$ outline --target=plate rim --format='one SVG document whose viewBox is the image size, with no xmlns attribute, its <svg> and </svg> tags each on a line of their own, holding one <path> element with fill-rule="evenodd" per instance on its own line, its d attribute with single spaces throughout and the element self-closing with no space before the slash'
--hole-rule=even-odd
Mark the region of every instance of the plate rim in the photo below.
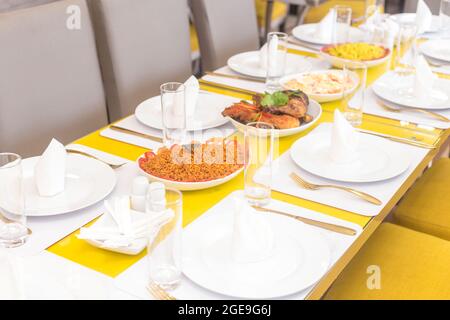
<svg viewBox="0 0 450 320">
<path fill-rule="evenodd" d="M 146 126 L 147 127 L 157 130 L 161 130 L 164 128 L 160 127 L 156 127 L 152 126 L 142 119 L 139 115 L 142 111 L 144 107 L 145 109 L 146 104 L 153 103 L 152 100 L 156 100 L 161 97 L 158 95 L 149 98 L 141 102 L 136 108 L 134 112 L 134 115 L 138 121 L 140 123 Z M 221 119 L 224 117 L 218 117 L 217 120 L 219 120 L 215 124 L 199 128 L 187 128 L 187 131 L 193 132 L 194 131 L 206 130 L 219 127 L 226 124 L 229 121 Z M 237 99 L 230 96 L 212 93 L 207 93 L 200 91 L 198 96 L 203 95 L 207 96 L 209 95 L 224 96 L 226 100 L 227 99 L 232 100 L 236 100 Z"/>
<path fill-rule="evenodd" d="M 307 137 L 308 136 L 298 139 L 291 147 L 289 151 L 290 160 L 291 159 L 295 165 L 309 173 L 324 179 L 348 183 L 357 183 L 361 184 L 366 183 L 370 183 L 384 181 L 397 177 L 407 171 L 411 164 L 411 160 L 407 158 L 408 165 L 404 167 L 400 173 L 400 171 L 390 175 L 390 176 L 381 177 L 374 179 L 346 179 L 338 178 L 334 177 L 334 178 L 322 175 L 311 171 L 303 167 L 296 159 L 294 152 L 298 149 L 300 144 L 302 143 L 302 139 Z M 363 133 L 359 133 L 363 139 L 367 139 L 371 141 L 383 141 L 388 144 L 391 144 L 391 146 L 394 146 L 392 142 L 385 139 L 384 138 L 364 135 Z M 325 134 L 325 132 L 316 132 L 311 135 L 316 135 Z M 379 139 L 384 139 L 384 140 L 377 140 Z M 311 137 L 308 138 L 311 139 Z M 397 149 L 393 148 L 395 150 Z"/>
<path fill-rule="evenodd" d="M 393 71 L 384 74 L 377 79 L 371 86 L 372 89 L 374 94 L 380 98 L 391 103 L 396 104 L 403 107 L 416 109 L 437 110 L 446 110 L 450 109 L 450 95 L 447 95 L 448 101 L 447 99 L 448 105 L 444 103 L 444 107 L 432 107 L 420 105 L 421 106 L 400 103 L 387 98 L 386 98 L 384 94 L 380 94 L 379 91 L 380 81 L 382 81 L 384 77 L 392 76 L 394 74 Z M 447 83 L 447 84 L 450 89 L 450 80 L 443 78 L 439 78 L 439 77 L 434 81 L 438 82 Z"/>
<path fill-rule="evenodd" d="M 429 52 L 428 53 L 424 51 L 424 47 L 426 51 L 427 50 L 429 50 L 426 48 L 434 45 L 432 44 L 440 41 L 447 42 L 450 46 L 450 39 L 432 39 L 425 42 L 420 45 L 420 51 L 426 56 L 439 61 L 446 62 L 450 62 L 450 55 L 447 59 L 443 59 L 434 55 L 430 55 Z"/>
<path fill-rule="evenodd" d="M 227 62 L 227 66 L 233 71 L 239 74 L 253 77 L 261 79 L 265 78 L 267 76 L 256 75 L 256 73 L 254 73 L 242 72 L 242 70 L 238 70 L 238 68 L 232 66 L 236 64 L 234 64 L 233 60 L 240 56 L 248 55 L 249 56 L 253 54 L 255 55 L 259 55 L 259 51 L 258 50 L 254 50 L 252 51 L 247 51 L 238 53 L 228 58 Z M 310 61 L 306 61 L 308 60 L 303 56 L 298 55 L 291 53 L 288 52 L 286 56 L 300 60 L 303 60 L 303 63 L 308 66 L 307 71 L 312 70 L 313 66 Z"/>
<path fill-rule="evenodd" d="M 307 23 L 309 24 L 304 24 L 298 25 L 292 29 L 291 34 L 292 32 L 293 37 L 297 39 L 298 40 L 308 43 L 316 45 L 326 46 L 332 44 L 327 41 L 315 41 L 313 42 L 304 38 L 296 36 L 296 32 L 298 35 L 299 30 L 302 29 L 312 28 L 314 26 L 318 24 L 319 23 Z M 362 34 L 364 33 L 360 29 L 353 26 L 349 27 L 354 31 Z"/>
<path fill-rule="evenodd" d="M 87 161 L 93 163 L 97 163 L 105 169 L 104 173 L 105 172 L 109 171 L 110 177 L 112 179 L 109 187 L 105 189 L 100 198 L 100 192 L 97 200 L 93 200 L 85 203 L 86 204 L 76 206 L 68 211 L 66 210 L 57 210 L 53 209 L 55 212 L 48 212 L 52 209 L 45 209 L 45 213 L 29 213 L 28 210 L 29 210 L 28 201 L 25 211 L 25 216 L 30 217 L 44 217 L 55 216 L 72 213 L 76 211 L 84 209 L 97 203 L 106 198 L 113 191 L 117 184 L 117 176 L 115 172 L 111 167 L 104 163 L 98 160 L 81 155 L 73 154 L 68 154 L 66 159 L 73 158 L 84 159 L 81 161 Z M 34 157 L 30 157 L 22 160 L 22 164 L 24 162 L 38 161 L 37 160 L 41 156 L 36 156 Z"/>
<path fill-rule="evenodd" d="M 190 274 L 186 271 L 185 266 L 185 262 L 187 258 L 183 252 L 182 263 L 183 267 L 182 270 L 183 274 L 192 281 L 203 288 L 226 296 L 244 299 L 262 299 L 279 298 L 288 296 L 302 291 L 310 287 L 319 281 L 320 279 L 316 279 L 311 281 L 302 287 L 303 288 L 292 289 L 285 293 L 267 296 L 251 296 L 232 294 L 206 287 L 201 283 L 192 278 Z M 297 220 L 298 224 L 292 224 L 291 218 L 282 216 L 271 216 L 282 221 L 286 221 L 286 224 L 293 225 L 305 232 L 309 233 L 309 235 L 313 234 L 317 240 L 321 241 L 325 248 L 327 249 L 325 254 L 327 259 L 327 267 L 323 269 L 325 270 L 321 277 L 323 277 L 329 269 L 332 262 L 332 251 L 330 246 L 325 236 L 319 231 L 313 229 L 298 221 Z M 212 213 L 212 214 L 204 218 L 211 220 L 212 218 L 217 218 L 217 214 Z M 302 249 L 304 246 L 304 241 L 302 240 Z M 186 242 L 184 237 L 182 242 Z M 232 214 L 231 212 L 226 214 Z"/>
</svg>

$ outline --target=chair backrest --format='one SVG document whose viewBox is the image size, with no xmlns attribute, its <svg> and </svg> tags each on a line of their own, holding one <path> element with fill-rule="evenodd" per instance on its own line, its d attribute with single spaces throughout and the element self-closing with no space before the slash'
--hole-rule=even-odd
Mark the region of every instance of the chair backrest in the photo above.
<svg viewBox="0 0 450 320">
<path fill-rule="evenodd" d="M 439 15 L 440 5 L 440 1 L 442 0 L 425 0 L 426 5 L 427 4 L 434 15 Z M 418 0 L 406 0 L 404 3 L 404 12 L 416 12 Z"/>
<path fill-rule="evenodd" d="M 259 39 L 257 21 L 254 0 L 190 0 L 190 4 L 195 26 L 198 34 L 200 47 L 202 65 L 203 71 L 212 71 L 226 64 L 228 59 L 233 55 L 242 52 L 256 50 L 259 48 Z"/>
<path fill-rule="evenodd" d="M 93 16 L 105 87 L 110 118 L 113 121 L 133 113 L 138 104 L 149 97 L 159 94 L 160 84 L 171 81 L 184 81 L 192 74 L 188 8 L 186 0 L 93 0 L 89 2 Z"/>
<path fill-rule="evenodd" d="M 94 34 L 85 0 L 66 0 L 31 8 L 0 14 L 0 150 L 20 153 L 24 157 L 42 152 L 53 136 L 64 143 L 68 143 L 107 124 L 107 113 L 99 63 L 95 46 Z M 78 16 L 81 24 L 79 30 L 77 23 Z"/>
</svg>

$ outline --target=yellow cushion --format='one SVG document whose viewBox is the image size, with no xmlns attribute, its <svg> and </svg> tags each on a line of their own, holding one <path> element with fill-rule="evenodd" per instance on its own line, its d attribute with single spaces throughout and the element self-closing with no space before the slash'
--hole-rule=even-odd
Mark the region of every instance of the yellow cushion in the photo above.
<svg viewBox="0 0 450 320">
<path fill-rule="evenodd" d="M 365 0 L 329 0 L 315 7 L 310 8 L 305 17 L 304 23 L 315 23 L 320 21 L 328 12 L 331 8 L 337 5 L 343 5 L 348 6 L 352 8 L 352 19 L 358 18 L 363 16 L 365 12 Z"/>
<path fill-rule="evenodd" d="M 383 223 L 376 231 L 341 274 L 324 297 L 326 299 L 450 299 L 450 242 L 445 240 L 389 223 Z M 368 289 L 367 282 L 371 276 L 369 283 L 375 284 L 372 266 L 379 267 L 380 273 L 380 289 Z"/>
<path fill-rule="evenodd" d="M 281 20 L 282 19 L 287 15 L 288 6 L 286 3 L 280 2 L 274 2 L 272 13 L 272 19 L 271 17 L 272 22 Z M 258 24 L 260 27 L 264 27 L 265 25 L 266 3 L 268 2 L 265 0 L 255 0 L 255 5 L 257 16 Z"/>
<path fill-rule="evenodd" d="M 422 177 L 417 181 L 405 196 L 394 212 L 395 222 L 407 227 L 423 232 L 431 234 L 445 239 L 450 241 L 450 159 L 443 158 L 436 161 L 430 169 L 426 171 Z"/>
<path fill-rule="evenodd" d="M 199 45 L 197 33 L 194 26 L 191 23 L 190 28 L 190 35 L 191 51 L 194 53 L 199 52 Z"/>
</svg>

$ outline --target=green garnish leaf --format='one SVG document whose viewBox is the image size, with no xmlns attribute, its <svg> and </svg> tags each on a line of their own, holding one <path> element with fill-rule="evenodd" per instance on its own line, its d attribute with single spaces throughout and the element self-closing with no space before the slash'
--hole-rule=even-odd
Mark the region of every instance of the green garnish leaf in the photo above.
<svg viewBox="0 0 450 320">
<path fill-rule="evenodd" d="M 281 91 L 278 91 L 272 94 L 267 94 L 269 93 L 264 94 L 263 98 L 261 101 L 261 106 L 265 107 L 274 106 L 282 106 L 286 105 L 289 101 L 289 96 L 285 93 Z"/>
</svg>

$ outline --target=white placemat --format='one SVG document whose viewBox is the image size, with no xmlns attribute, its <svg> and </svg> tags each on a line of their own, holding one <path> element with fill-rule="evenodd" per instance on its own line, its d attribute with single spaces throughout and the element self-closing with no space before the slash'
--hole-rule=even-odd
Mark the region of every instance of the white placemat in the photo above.
<svg viewBox="0 0 450 320">
<path fill-rule="evenodd" d="M 23 255 L 33 255 L 39 253 L 66 236 L 83 226 L 97 217 L 104 213 L 103 200 L 96 204 L 87 208 L 70 213 L 56 216 L 42 217 L 29 217 L 27 220 L 27 225 L 33 231 L 26 244 L 20 247 L 8 250 L 14 254 Z M 117 184 L 113 191 L 107 198 L 124 194 L 130 194 L 132 181 L 134 177 L 139 175 L 139 171 L 135 163 L 131 162 L 124 166 L 115 170 L 117 175 Z M 124 159 L 122 161 L 128 161 Z"/>
<path fill-rule="evenodd" d="M 205 75 L 202 79 L 220 84 L 222 84 L 236 87 L 261 93 L 265 91 L 265 83 L 256 82 L 236 79 L 227 78 L 218 76 L 209 75 Z M 330 65 L 323 60 L 315 58 L 309 57 L 304 57 L 312 64 L 312 68 L 310 71 L 316 70 L 320 70 L 329 69 Z M 215 72 L 230 75 L 240 75 L 226 66 L 216 70 Z"/>
<path fill-rule="evenodd" d="M 268 207 L 301 216 L 311 218 L 316 220 L 343 225 L 357 230 L 357 235 L 353 236 L 344 235 L 310 226 L 309 227 L 320 231 L 328 241 L 331 249 L 332 261 L 330 268 L 345 252 L 349 247 L 357 238 L 362 230 L 358 225 L 329 216 L 324 214 L 276 200 L 272 200 Z M 152 297 L 147 291 L 145 287 L 148 282 L 148 271 L 147 258 L 145 257 L 128 269 L 115 279 L 115 283 L 118 288 L 142 299 L 152 299 Z M 225 296 L 212 292 L 197 285 L 190 280 L 183 276 L 181 284 L 176 290 L 170 293 L 177 298 L 185 300 L 190 299 L 206 299 L 210 300 L 217 299 L 234 299 L 234 297 Z M 197 219 L 201 219 L 209 215 L 226 212 L 232 213 L 234 204 L 231 197 L 234 195 L 232 193 Z M 313 288 L 313 286 L 307 289 L 290 296 L 284 297 L 284 299 L 304 299 Z M 195 221 L 185 228 L 184 232 L 189 232 L 189 228 L 195 228 Z M 293 219 L 291 223 L 302 223 Z"/>
<path fill-rule="evenodd" d="M 323 46 L 322 45 L 312 44 L 307 44 L 307 46 L 302 45 L 300 40 L 297 39 L 293 36 L 289 36 L 290 41 L 293 41 L 288 43 L 288 48 L 294 49 L 306 52 L 317 54 Z"/>
<path fill-rule="evenodd" d="M 364 107 L 364 113 L 371 114 L 384 117 L 398 120 L 416 123 L 427 126 L 432 127 L 444 129 L 450 128 L 450 123 L 442 121 L 436 120 L 427 115 L 418 112 L 410 111 L 403 111 L 398 113 L 385 110 L 378 104 L 377 99 L 381 99 L 376 96 L 371 87 L 366 90 L 365 102 Z M 450 109 L 445 110 L 433 110 L 433 112 L 443 115 L 450 119 Z M 386 105 L 392 105 L 395 107 L 393 104 L 383 100 Z"/>
<path fill-rule="evenodd" d="M 401 143 L 389 141 L 389 143 L 396 143 L 398 148 L 405 154 L 409 154 L 411 161 L 410 167 L 402 174 L 398 176 L 384 181 L 369 183 L 350 183 L 338 182 L 319 177 L 315 175 L 311 174 L 297 166 L 291 158 L 289 150 L 273 162 L 274 170 L 272 188 L 277 191 L 335 207 L 355 213 L 368 216 L 374 216 L 378 215 L 389 200 L 390 200 L 412 172 L 417 167 L 429 150 Z M 313 191 L 304 189 L 298 186 L 289 176 L 290 172 L 295 172 L 308 181 L 319 184 L 335 184 L 354 188 L 370 194 L 384 202 L 381 206 L 376 206 L 349 193 L 332 189 L 322 189 Z M 309 134 L 313 134 L 317 130 L 331 130 L 331 123 L 322 123 Z"/>
<path fill-rule="evenodd" d="M 44 251 L 37 255 L 24 257 L 7 254 L 0 252 L 0 300 L 5 299 L 15 299 L 62 300 L 71 299 L 132 299 L 132 296 L 116 288 L 113 284 L 113 279 L 109 277 L 46 251 Z"/>
<path fill-rule="evenodd" d="M 162 146 L 162 144 L 148 139 L 117 131 L 107 128 L 100 132 L 101 136 L 134 145 L 149 149 L 153 149 L 156 150 Z M 203 141 L 213 137 L 227 137 L 236 132 L 235 127 L 229 122 L 219 127 L 209 129 L 199 132 L 189 132 L 189 137 L 196 141 Z M 141 133 L 150 135 L 162 138 L 162 131 L 146 126 L 138 121 L 134 115 L 132 115 L 114 124 L 120 127 L 135 131 Z M 224 109 L 229 106 L 224 105 Z"/>
</svg>

